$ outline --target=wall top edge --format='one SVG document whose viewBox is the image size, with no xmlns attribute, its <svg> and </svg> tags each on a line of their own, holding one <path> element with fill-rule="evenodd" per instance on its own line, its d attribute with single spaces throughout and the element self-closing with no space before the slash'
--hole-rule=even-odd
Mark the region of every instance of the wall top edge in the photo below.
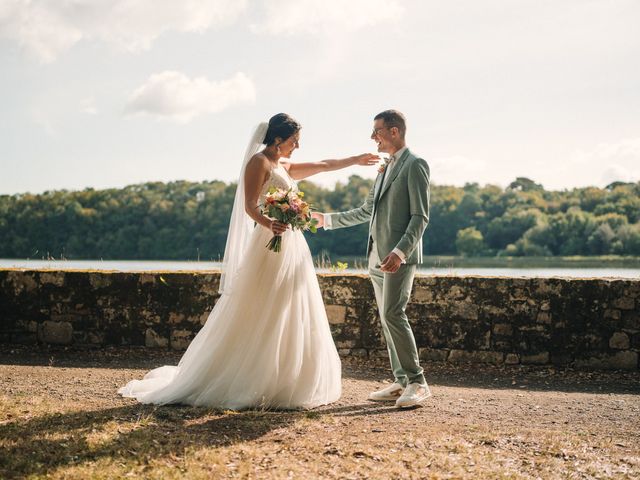
<svg viewBox="0 0 640 480">
<path fill-rule="evenodd" d="M 221 273 L 219 269 L 202 270 L 129 270 L 75 269 L 39 268 L 24 268 L 0 267 L 0 273 L 6 272 L 39 273 L 85 273 L 109 275 L 114 274 L 147 275 L 208 275 Z M 463 278 L 476 279 L 501 280 L 510 280 L 514 279 L 528 281 L 539 280 L 588 281 L 605 281 L 610 282 L 614 281 L 640 283 L 640 278 L 598 277 L 587 277 L 553 276 L 548 277 L 512 276 L 472 275 L 436 274 L 432 274 L 416 273 L 416 279 L 425 278 L 436 278 L 441 279 L 452 278 L 459 279 Z M 353 278 L 369 278 L 369 275 L 365 273 L 318 273 L 317 275 L 322 278 L 344 277 Z"/>
</svg>

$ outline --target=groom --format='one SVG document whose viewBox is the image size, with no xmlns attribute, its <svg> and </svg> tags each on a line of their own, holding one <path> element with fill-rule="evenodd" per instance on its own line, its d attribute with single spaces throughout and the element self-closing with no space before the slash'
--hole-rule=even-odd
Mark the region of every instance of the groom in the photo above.
<svg viewBox="0 0 640 480">
<path fill-rule="evenodd" d="M 414 155 L 405 144 L 406 122 L 404 115 L 397 110 L 386 110 L 375 116 L 371 137 L 377 144 L 378 152 L 390 154 L 390 158 L 379 174 L 364 204 L 358 208 L 345 212 L 313 215 L 326 230 L 352 226 L 369 222 L 368 258 L 369 272 L 374 289 L 395 382 L 388 387 L 370 394 L 368 399 L 376 401 L 394 401 L 397 407 L 409 407 L 420 404 L 431 395 L 420 364 L 415 341 L 405 310 L 411 291 L 417 264 L 422 262 L 422 237 L 429 220 L 429 168 L 426 161 Z"/>
</svg>

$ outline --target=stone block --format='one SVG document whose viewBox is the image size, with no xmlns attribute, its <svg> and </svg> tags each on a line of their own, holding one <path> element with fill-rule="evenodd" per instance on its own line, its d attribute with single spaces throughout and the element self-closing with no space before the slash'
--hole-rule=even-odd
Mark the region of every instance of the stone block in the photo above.
<svg viewBox="0 0 640 480">
<path fill-rule="evenodd" d="M 146 284 L 154 285 L 156 280 L 156 276 L 155 274 L 147 273 L 143 273 L 139 275 L 138 280 L 138 284 L 141 285 L 148 285 Z"/>
<path fill-rule="evenodd" d="M 335 341 L 336 348 L 347 348 L 351 349 L 351 348 L 355 347 L 357 341 L 353 340 L 339 340 Z"/>
<path fill-rule="evenodd" d="M 185 319 L 186 317 L 183 313 L 171 312 L 169 314 L 168 323 L 174 325 L 182 323 Z"/>
<path fill-rule="evenodd" d="M 505 308 L 496 306 L 494 305 L 486 305 L 482 307 L 483 314 L 484 314 L 491 317 L 504 317 L 507 315 L 507 311 Z"/>
<path fill-rule="evenodd" d="M 550 324 L 551 322 L 551 317 L 550 313 L 546 312 L 541 312 L 537 314 L 537 319 L 536 319 L 538 323 L 546 324 Z"/>
<path fill-rule="evenodd" d="M 188 330 L 180 329 L 182 330 L 172 330 L 170 336 L 170 345 L 171 349 L 176 350 L 184 350 L 187 348 L 191 341 L 192 336 L 194 335 L 192 331 Z"/>
<path fill-rule="evenodd" d="M 326 310 L 328 319 L 330 324 L 341 324 L 345 322 L 346 316 L 346 306 L 340 305 L 326 305 Z"/>
<path fill-rule="evenodd" d="M 450 351 L 449 355 L 447 360 L 452 363 L 488 363 L 496 365 L 502 364 L 504 360 L 504 355 L 502 352 L 484 351 L 470 351 L 454 349 Z"/>
<path fill-rule="evenodd" d="M 40 329 L 39 336 L 40 340 L 45 343 L 66 345 L 72 343 L 73 328 L 71 323 L 67 322 L 57 322 L 46 320 L 42 325 Z"/>
<path fill-rule="evenodd" d="M 468 320 L 477 320 L 479 310 L 478 305 L 468 301 L 463 302 L 454 302 L 451 307 L 451 312 L 453 316 L 463 319 Z"/>
<path fill-rule="evenodd" d="M 56 272 L 42 272 L 40 275 L 40 284 L 49 284 L 60 287 L 64 285 L 65 276 L 65 272 L 60 271 Z"/>
<path fill-rule="evenodd" d="M 422 286 L 416 285 L 413 291 L 410 301 L 412 303 L 417 303 L 421 304 L 428 303 L 432 303 L 434 300 L 434 295 L 432 290 L 428 288 Z"/>
<path fill-rule="evenodd" d="M 621 323 L 623 328 L 633 330 L 640 330 L 640 311 L 625 311 L 622 315 L 622 319 Z"/>
<path fill-rule="evenodd" d="M 495 335 L 510 336 L 513 334 L 513 328 L 511 324 L 495 324 L 492 330 Z"/>
<path fill-rule="evenodd" d="M 617 320 L 621 318 L 621 311 L 616 309 L 606 309 L 604 313 L 604 318 L 607 319 Z"/>
<path fill-rule="evenodd" d="M 638 369 L 638 352 L 628 351 L 621 351 L 614 354 L 603 354 L 584 359 L 576 359 L 574 363 L 576 367 L 592 368 L 613 369 L 634 370 Z"/>
<path fill-rule="evenodd" d="M 145 332 L 145 346 L 152 348 L 165 348 L 169 345 L 169 340 L 165 337 L 163 337 L 155 332 L 152 328 L 147 328 Z"/>
<path fill-rule="evenodd" d="M 349 357 L 351 353 L 351 350 L 347 348 L 343 348 L 345 349 L 338 349 L 338 352 L 339 356 L 344 357 Z"/>
<path fill-rule="evenodd" d="M 509 353 L 507 354 L 506 354 L 504 363 L 508 365 L 515 365 L 520 363 L 520 359 L 518 354 L 513 353 Z"/>
<path fill-rule="evenodd" d="M 103 273 L 89 273 L 89 280 L 90 284 L 94 289 L 98 289 L 110 286 L 111 284 L 111 274 Z"/>
<path fill-rule="evenodd" d="M 516 300 L 517 301 L 526 301 L 529 297 L 528 293 L 523 289 L 521 288 L 513 288 L 510 292 L 510 300 L 512 301 Z"/>
<path fill-rule="evenodd" d="M 550 311 L 550 303 L 549 301 L 545 301 L 541 303 L 540 308 L 541 311 L 546 312 Z"/>
<path fill-rule="evenodd" d="M 24 292 L 28 293 L 34 291 L 38 289 L 38 284 L 34 278 L 35 273 L 31 272 L 10 271 L 7 275 L 7 279 L 12 285 L 14 294 L 17 296 Z"/>
<path fill-rule="evenodd" d="M 87 338 L 88 342 L 95 345 L 99 345 L 104 343 L 104 334 L 101 332 L 89 332 L 87 336 Z"/>
<path fill-rule="evenodd" d="M 445 349 L 419 348 L 419 359 L 426 361 L 431 361 L 442 362 L 446 361 L 449 354 L 449 351 Z"/>
<path fill-rule="evenodd" d="M 351 349 L 351 356 L 355 358 L 366 358 L 368 357 L 368 353 L 366 349 L 360 348 L 353 348 L 355 349 Z"/>
<path fill-rule="evenodd" d="M 370 357 L 377 358 L 388 359 L 389 357 L 388 350 L 386 349 L 374 349 L 376 350 L 371 350 L 369 353 Z"/>
<path fill-rule="evenodd" d="M 449 289 L 445 292 L 444 292 L 446 296 L 446 299 L 450 301 L 453 300 L 460 300 L 466 297 L 468 295 L 467 294 L 463 288 L 457 285 L 454 285 Z"/>
<path fill-rule="evenodd" d="M 501 340 L 494 340 L 493 345 L 493 349 L 499 351 L 506 351 L 512 349 L 512 342 L 509 340 L 505 341 Z"/>
<path fill-rule="evenodd" d="M 609 344 L 610 348 L 618 350 L 626 350 L 630 348 L 630 341 L 629 337 L 626 333 L 622 332 L 615 332 L 609 340 Z"/>
<path fill-rule="evenodd" d="M 527 365 L 525 364 L 541 365 L 548 364 L 550 359 L 549 352 L 540 352 L 542 353 L 527 355 L 521 355 L 521 363 Z"/>
<path fill-rule="evenodd" d="M 621 297 L 614 300 L 613 302 L 613 306 L 622 310 L 633 310 L 635 306 L 635 302 L 633 298 L 625 296 L 626 297 Z"/>
</svg>

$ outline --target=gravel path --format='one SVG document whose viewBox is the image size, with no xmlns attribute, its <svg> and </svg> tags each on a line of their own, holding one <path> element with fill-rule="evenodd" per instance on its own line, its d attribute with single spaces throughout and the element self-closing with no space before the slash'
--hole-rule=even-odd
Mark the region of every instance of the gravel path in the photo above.
<svg viewBox="0 0 640 480">
<path fill-rule="evenodd" d="M 144 478 L 473 478 L 640 478 L 640 372 L 587 372 L 538 367 L 498 367 L 471 365 L 425 364 L 425 370 L 434 396 L 420 408 L 400 411 L 389 405 L 365 401 L 369 391 L 380 387 L 388 374 L 386 366 L 344 362 L 343 395 L 338 403 L 307 412 L 223 412 L 204 408 L 143 406 L 114 394 L 118 387 L 158 365 L 178 363 L 179 355 L 141 349 L 114 349 L 81 352 L 12 350 L 0 347 L 0 477 L 115 478 L 125 475 Z"/>
</svg>

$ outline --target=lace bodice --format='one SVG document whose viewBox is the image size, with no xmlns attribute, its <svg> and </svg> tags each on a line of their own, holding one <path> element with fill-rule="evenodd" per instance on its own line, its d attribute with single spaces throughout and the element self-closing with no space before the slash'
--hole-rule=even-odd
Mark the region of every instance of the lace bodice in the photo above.
<svg viewBox="0 0 640 480">
<path fill-rule="evenodd" d="M 297 182 L 290 177 L 284 166 L 280 165 L 280 164 L 272 169 L 269 177 L 262 188 L 259 200 L 260 205 L 264 203 L 264 199 L 268 191 L 272 187 L 289 189 L 290 187 L 294 191 L 298 192 L 298 187 Z"/>
</svg>

